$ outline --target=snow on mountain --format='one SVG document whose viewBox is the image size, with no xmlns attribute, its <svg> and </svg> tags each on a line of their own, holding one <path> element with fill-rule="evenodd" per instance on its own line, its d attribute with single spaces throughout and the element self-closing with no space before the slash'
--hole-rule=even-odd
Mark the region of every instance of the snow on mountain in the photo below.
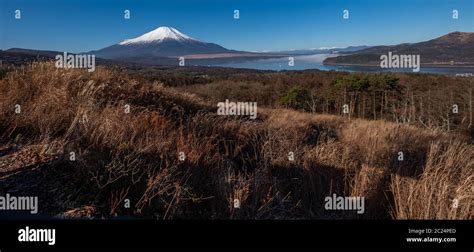
<svg viewBox="0 0 474 252">
<path fill-rule="evenodd" d="M 127 45 L 139 43 L 145 43 L 160 42 L 164 40 L 175 40 L 179 41 L 194 40 L 196 40 L 180 32 L 174 28 L 168 27 L 159 27 L 159 28 L 135 38 L 125 40 L 119 43 L 121 45 Z"/>
<path fill-rule="evenodd" d="M 310 48 L 310 50 L 326 50 L 335 49 L 339 47 L 320 47 L 318 48 Z"/>
<path fill-rule="evenodd" d="M 138 37 L 124 40 L 122 42 L 91 52 L 101 58 L 108 59 L 117 59 L 139 61 L 146 59 L 154 58 L 149 62 L 161 57 L 175 58 L 186 55 L 230 53 L 234 53 L 237 51 L 229 50 L 219 45 L 212 43 L 202 42 L 182 33 L 176 29 L 171 27 L 160 27 Z"/>
</svg>

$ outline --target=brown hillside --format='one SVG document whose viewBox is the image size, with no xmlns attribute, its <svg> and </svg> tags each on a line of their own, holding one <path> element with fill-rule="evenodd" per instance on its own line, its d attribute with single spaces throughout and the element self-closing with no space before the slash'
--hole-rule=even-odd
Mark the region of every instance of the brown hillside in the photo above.
<svg viewBox="0 0 474 252">
<path fill-rule="evenodd" d="M 37 63 L 8 72 L 0 81 L 0 143 L 0 194 L 38 195 L 41 214 L 69 217 L 112 217 L 118 215 L 166 219 L 295 219 L 366 218 L 421 219 L 472 219 L 474 215 L 473 201 L 474 175 L 474 147 L 461 137 L 432 130 L 428 130 L 384 121 L 350 120 L 338 116 L 303 113 L 292 110 L 259 108 L 257 118 L 219 116 L 213 103 L 159 84 L 132 79 L 120 72 L 100 67 L 93 73 L 76 70 L 57 70 L 52 63 Z M 365 214 L 359 215 L 341 211 L 324 210 L 324 197 L 332 195 L 362 196 L 366 198 Z M 132 206 L 129 210 L 122 207 L 124 199 L 130 199 Z M 287 160 L 290 150 L 296 156 L 294 161 Z M 405 154 L 402 162 L 396 158 L 401 150 Z M 234 208 L 234 199 L 240 200 L 241 208 Z M 180 152 L 185 153 L 186 159 L 182 162 L 178 158 Z M 21 113 L 15 113 L 15 105 L 21 105 Z M 458 199 L 458 207 L 452 207 L 453 199 Z M 126 105 L 130 105 L 130 113 L 125 112 Z M 72 151 L 77 158 L 70 161 Z"/>
</svg>

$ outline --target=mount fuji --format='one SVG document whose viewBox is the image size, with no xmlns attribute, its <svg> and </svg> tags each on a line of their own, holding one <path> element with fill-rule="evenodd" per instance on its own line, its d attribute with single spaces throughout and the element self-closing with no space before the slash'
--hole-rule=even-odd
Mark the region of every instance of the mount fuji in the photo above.
<svg viewBox="0 0 474 252">
<path fill-rule="evenodd" d="M 225 63 L 234 62 L 281 57 L 286 55 L 278 53 L 263 53 L 240 51 L 228 49 L 214 43 L 203 42 L 182 33 L 176 29 L 171 27 L 161 27 L 134 38 L 124 40 L 116 44 L 97 50 L 79 53 L 82 54 L 90 54 L 95 55 L 98 61 L 111 64 L 119 62 L 128 63 L 134 63 L 150 65 L 158 65 L 175 66 L 181 63 L 180 57 L 185 57 L 186 65 L 195 66 L 207 66 Z M 32 49 L 12 48 L 5 51 L 0 51 L 0 58 L 4 56 L 13 59 L 21 61 L 21 55 L 25 55 L 25 59 L 31 59 L 41 57 L 50 59 L 63 52 L 37 50 Z"/>
<path fill-rule="evenodd" d="M 160 27 L 133 39 L 127 39 L 117 44 L 95 51 L 90 52 L 101 58 L 110 59 L 136 59 L 140 58 L 144 59 L 155 58 L 173 58 L 191 55 L 195 57 L 195 55 L 224 54 L 231 54 L 240 53 L 242 52 L 227 49 L 219 45 L 212 43 L 202 42 L 184 34 L 174 28 L 168 27 Z"/>
</svg>

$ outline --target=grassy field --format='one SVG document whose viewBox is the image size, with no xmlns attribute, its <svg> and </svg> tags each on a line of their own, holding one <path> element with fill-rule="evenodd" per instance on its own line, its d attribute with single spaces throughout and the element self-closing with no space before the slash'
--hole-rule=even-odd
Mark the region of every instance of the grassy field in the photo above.
<svg viewBox="0 0 474 252">
<path fill-rule="evenodd" d="M 138 77 L 116 69 L 100 66 L 93 73 L 55 68 L 53 63 L 35 63 L 8 71 L 0 82 L 0 194 L 39 195 L 40 213 L 50 216 L 107 218 L 125 216 L 165 219 L 343 219 L 347 218 L 380 219 L 474 219 L 474 148 L 471 136 L 463 131 L 446 130 L 445 124 L 423 127 L 393 119 L 391 114 L 378 112 L 385 102 L 373 102 L 381 107 L 357 107 L 357 97 L 352 95 L 354 117 L 336 115 L 338 104 L 330 103 L 335 108 L 326 110 L 324 98 L 319 104 L 321 111 L 300 107 L 299 98 L 286 103 L 280 94 L 268 95 L 269 85 L 248 81 L 238 88 L 220 83 L 171 87 L 166 82 L 146 77 Z M 227 98 L 248 101 L 259 100 L 258 117 L 253 121 L 245 116 L 217 116 L 216 102 Z M 333 194 L 365 197 L 365 214 L 358 215 L 350 211 L 329 211 L 324 209 L 324 198 Z M 331 80 L 347 76 L 340 73 L 321 73 Z M 282 81 L 275 83 L 275 90 L 289 90 Z M 465 127 L 468 122 L 459 120 L 459 128 Z M 234 208 L 234 199 L 239 199 L 240 208 Z M 123 207 L 127 198 L 130 202 L 130 208 Z M 295 160 L 289 160 L 289 152 L 293 152 Z M 179 160 L 180 152 L 185 154 L 185 160 Z M 250 84 L 250 92 L 241 93 Z M 398 160 L 399 152 L 403 152 L 403 160 Z M 273 101 L 283 102 L 280 107 Z M 366 95 L 373 94 L 368 88 Z M 258 77 L 265 79 L 266 73 Z"/>
</svg>

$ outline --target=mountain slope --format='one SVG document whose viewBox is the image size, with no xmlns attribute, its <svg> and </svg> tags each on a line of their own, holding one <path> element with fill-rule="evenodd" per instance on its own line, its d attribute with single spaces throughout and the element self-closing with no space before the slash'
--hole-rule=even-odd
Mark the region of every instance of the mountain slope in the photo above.
<svg viewBox="0 0 474 252">
<path fill-rule="evenodd" d="M 89 52 L 97 55 L 97 57 L 112 59 L 122 59 L 132 57 L 177 57 L 192 54 L 204 54 L 227 53 L 237 52 L 225 48 L 217 44 L 198 41 L 184 34 L 173 28 L 167 27 L 159 27 L 159 28 L 135 38 L 125 40 L 117 44 L 95 51 Z"/>
<path fill-rule="evenodd" d="M 341 116 L 300 112 L 288 109 L 259 107 L 257 121 L 241 116 L 218 116 L 215 103 L 186 92 L 132 76 L 118 69 L 102 68 L 91 73 L 56 68 L 53 63 L 40 63 L 16 69 L 0 80 L 0 155 L 0 194 L 31 195 L 42 199 L 39 214 L 62 217 L 116 218 L 120 216 L 144 219 L 249 219 L 296 220 L 311 219 L 472 219 L 472 189 L 474 185 L 474 146 L 455 134 L 393 123 L 382 120 L 370 121 L 362 119 L 348 120 Z M 332 195 L 364 195 L 364 215 L 358 215 L 353 211 L 329 211 L 325 207 L 325 197 Z M 395 161 L 399 149 L 408 154 L 406 163 Z M 135 203 L 130 209 L 119 207 L 124 197 Z M 289 162 L 286 157 L 289 150 L 295 150 L 299 158 Z M 12 111 L 19 100 L 24 108 L 19 116 Z M 249 89 L 243 99 L 251 99 L 258 90 Z M 76 151 L 78 158 L 74 161 L 69 160 L 69 152 Z M 451 208 L 453 198 L 459 198 L 459 208 Z M 124 113 L 124 104 L 130 105 L 132 113 Z M 180 161 L 176 157 L 182 150 L 186 160 Z M 240 209 L 235 209 L 233 199 L 239 199 Z M 266 75 L 254 78 L 267 79 Z"/>
<path fill-rule="evenodd" d="M 351 55 L 341 56 L 329 58 L 324 61 L 324 64 L 349 64 L 372 65 L 376 65 L 380 64 L 380 56 L 389 52 L 393 54 L 419 54 L 422 65 L 450 65 L 452 60 L 454 65 L 474 65 L 474 32 L 453 32 L 446 35 L 427 41 L 416 43 L 407 43 L 391 46 L 377 46 L 362 50 L 359 51 Z"/>
</svg>

